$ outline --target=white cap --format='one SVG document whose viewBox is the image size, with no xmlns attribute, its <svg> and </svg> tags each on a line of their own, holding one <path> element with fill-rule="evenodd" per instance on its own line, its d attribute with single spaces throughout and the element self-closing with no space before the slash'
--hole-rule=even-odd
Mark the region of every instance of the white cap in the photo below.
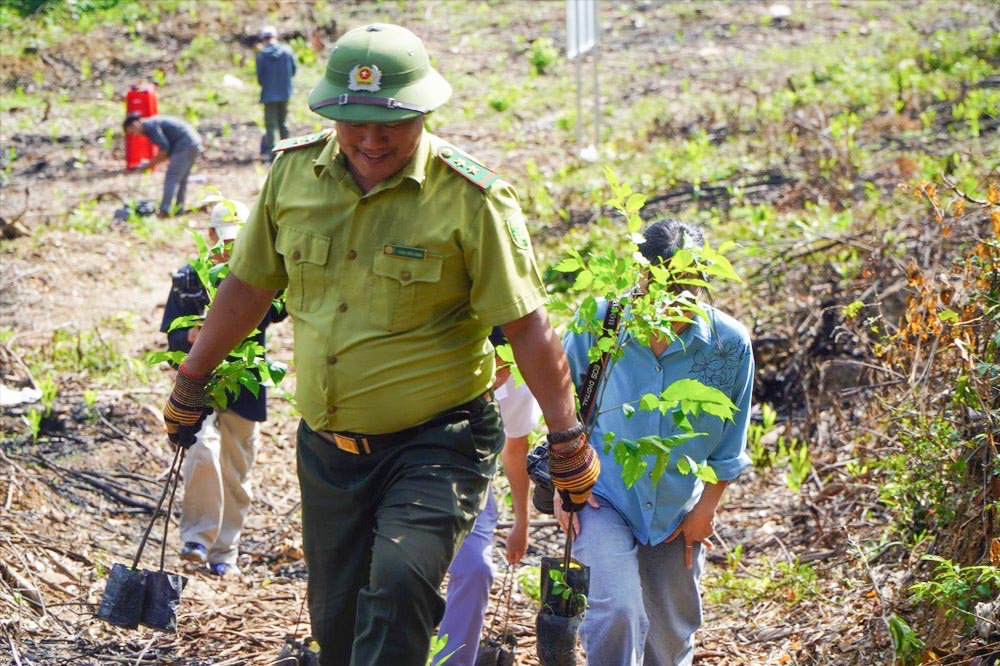
<svg viewBox="0 0 1000 666">
<path fill-rule="evenodd" d="M 243 203 L 233 200 L 227 200 L 216 204 L 212 209 L 209 226 L 215 230 L 220 240 L 230 241 L 235 239 L 240 227 L 248 218 L 249 210 Z"/>
<path fill-rule="evenodd" d="M 269 39 L 277 36 L 276 29 L 272 26 L 268 25 L 261 28 L 259 32 L 259 39 Z"/>
</svg>

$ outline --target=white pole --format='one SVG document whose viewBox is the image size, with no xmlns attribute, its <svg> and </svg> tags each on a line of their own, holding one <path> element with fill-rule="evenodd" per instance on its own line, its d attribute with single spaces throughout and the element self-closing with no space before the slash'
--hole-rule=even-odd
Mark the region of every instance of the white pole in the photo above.
<svg viewBox="0 0 1000 666">
<path fill-rule="evenodd" d="M 578 154 L 581 154 L 583 150 L 583 134 L 582 125 L 583 121 L 582 100 L 582 64 L 583 54 L 578 54 L 576 58 L 577 98 L 577 136 Z"/>
<path fill-rule="evenodd" d="M 600 154 L 600 107 L 599 78 L 598 73 L 600 40 L 599 39 L 600 30 L 598 6 L 598 2 L 595 0 L 594 5 L 594 35 L 593 64 L 594 86 L 595 132 L 595 140 L 594 144 L 596 153 Z"/>
</svg>

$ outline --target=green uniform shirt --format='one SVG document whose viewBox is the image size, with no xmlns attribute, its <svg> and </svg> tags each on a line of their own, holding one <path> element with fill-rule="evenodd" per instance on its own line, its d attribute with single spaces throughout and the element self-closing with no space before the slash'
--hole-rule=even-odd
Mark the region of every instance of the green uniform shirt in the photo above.
<svg viewBox="0 0 1000 666">
<path fill-rule="evenodd" d="M 335 137 L 284 153 L 275 161 L 254 210 L 236 242 L 229 268 L 240 279 L 261 289 L 286 289 L 287 308 L 294 322 L 297 408 L 312 429 L 380 434 L 405 429 L 486 392 L 493 378 L 493 351 L 486 338 L 492 326 L 516 320 L 544 305 L 545 295 L 514 189 L 504 181 L 478 177 L 490 173 L 469 160 L 450 167 L 442 158 L 462 155 L 426 131 L 412 160 L 401 171 L 363 195 L 348 172 Z M 490 184 L 483 188 L 469 179 Z"/>
</svg>

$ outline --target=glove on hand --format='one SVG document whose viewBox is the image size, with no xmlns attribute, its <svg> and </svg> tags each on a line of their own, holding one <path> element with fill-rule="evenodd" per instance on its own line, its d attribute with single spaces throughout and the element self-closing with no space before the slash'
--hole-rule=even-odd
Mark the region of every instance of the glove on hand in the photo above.
<svg viewBox="0 0 1000 666">
<path fill-rule="evenodd" d="M 550 448 L 549 470 L 553 484 L 558 491 L 563 503 L 563 509 L 568 512 L 577 512 L 583 508 L 600 473 L 600 461 L 594 449 L 588 443 L 585 436 L 581 436 L 577 444 L 572 445 L 562 452 L 557 451 L 554 447 Z"/>
<path fill-rule="evenodd" d="M 189 374 L 182 364 L 179 368 L 175 386 L 169 398 L 163 414 L 164 421 L 169 440 L 174 444 L 187 449 L 195 443 L 197 435 L 205 418 L 212 410 L 206 407 L 206 387 L 211 375 L 200 376 Z"/>
</svg>

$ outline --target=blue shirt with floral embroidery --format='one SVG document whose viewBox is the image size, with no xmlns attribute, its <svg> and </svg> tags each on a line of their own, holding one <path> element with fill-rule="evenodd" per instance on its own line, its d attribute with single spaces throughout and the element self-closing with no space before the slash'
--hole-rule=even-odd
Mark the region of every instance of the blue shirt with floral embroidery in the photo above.
<svg viewBox="0 0 1000 666">
<path fill-rule="evenodd" d="M 741 323 L 713 307 L 702 304 L 709 320 L 697 317 L 659 357 L 626 333 L 620 334 L 625 355 L 607 368 L 599 393 L 599 413 L 591 439 L 601 459 L 602 471 L 594 489 L 595 494 L 609 501 L 629 523 L 638 543 L 656 545 L 670 536 L 701 496 L 704 484 L 692 474 L 684 475 L 677 470 L 676 460 L 684 454 L 699 463 L 709 463 L 720 481 L 734 480 L 751 462 L 745 451 L 750 416 L 754 363 L 749 334 Z M 646 393 L 658 394 L 675 381 L 686 378 L 697 380 L 726 394 L 738 408 L 733 421 L 725 421 L 705 413 L 690 419 L 695 432 L 704 434 L 674 449 L 664 474 L 655 486 L 649 474 L 656 457 L 648 457 L 648 470 L 631 488 L 627 488 L 611 452 L 604 453 L 604 434 L 611 431 L 619 438 L 635 440 L 648 435 L 670 436 L 679 432 L 670 414 L 639 409 L 638 401 Z M 574 381 L 578 387 L 589 363 L 587 352 L 595 340 L 591 333 L 567 333 L 563 341 Z M 601 301 L 595 318 L 602 322 L 608 303 Z M 627 403 L 636 408 L 629 418 L 622 406 Z"/>
</svg>

